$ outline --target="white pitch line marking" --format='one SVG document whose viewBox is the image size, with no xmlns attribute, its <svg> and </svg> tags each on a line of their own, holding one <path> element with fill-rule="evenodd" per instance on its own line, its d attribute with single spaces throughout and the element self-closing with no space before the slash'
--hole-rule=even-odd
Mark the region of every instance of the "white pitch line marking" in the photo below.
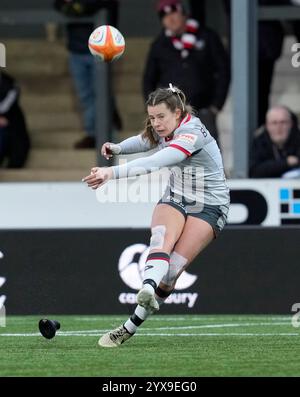
<svg viewBox="0 0 300 397">
<path fill-rule="evenodd" d="M 110 317 L 92 318 L 82 318 L 78 317 L 80 318 L 74 318 L 75 321 L 96 321 L 100 322 L 104 320 L 103 319 L 107 321 L 124 321 L 124 317 Z M 187 319 L 183 317 L 175 317 L 173 318 L 149 318 L 148 321 L 175 321 L 187 321 Z M 190 319 L 193 320 L 195 319 Z"/>
<path fill-rule="evenodd" d="M 198 337 L 211 336 L 220 336 L 218 337 L 227 336 L 300 336 L 300 333 L 142 333 L 135 336 L 169 336 L 167 337 L 174 336 L 194 336 Z M 8 333 L 6 334 L 0 334 L 0 336 L 13 337 L 29 337 L 42 336 L 38 333 L 27 333 L 21 334 L 23 333 L 13 334 Z M 72 337 L 75 336 L 81 336 L 88 337 L 86 336 L 94 337 L 98 335 L 87 333 L 89 334 L 77 333 L 69 333 L 67 332 L 63 333 L 61 332 L 57 334 L 60 336 Z"/>
<path fill-rule="evenodd" d="M 216 317 L 204 316 L 185 318 L 186 317 L 164 317 L 164 315 L 160 315 L 162 316 L 152 317 L 148 318 L 147 321 L 166 321 L 170 322 L 174 321 L 216 321 L 220 320 L 220 317 Z M 246 316 L 235 317 L 237 318 L 235 320 L 239 321 L 243 320 L 259 321 L 283 321 L 290 322 L 292 317 L 288 316 L 283 316 L 273 317 L 263 316 L 259 315 L 259 318 L 253 318 Z M 96 321 L 100 322 L 104 320 L 117 321 L 124 321 L 124 317 L 117 316 L 119 317 L 109 316 L 101 316 L 101 318 L 93 317 L 75 317 L 73 321 Z"/>
<path fill-rule="evenodd" d="M 154 328 L 141 328 L 139 331 L 146 335 L 143 331 L 151 331 L 172 330 L 185 330 L 196 329 L 221 328 L 225 328 L 232 327 L 230 328 L 246 327 L 257 326 L 284 325 L 288 325 L 284 322 L 272 323 L 236 323 L 222 324 L 218 324 L 187 326 L 162 327 Z M 111 331 L 111 329 L 95 329 L 93 330 L 86 330 L 64 331 L 58 331 L 56 335 L 67 336 L 72 336 L 92 334 L 102 334 Z M 0 333 L 0 336 L 39 336 L 41 333 L 27 333 L 29 334 L 23 333 Z"/>
</svg>

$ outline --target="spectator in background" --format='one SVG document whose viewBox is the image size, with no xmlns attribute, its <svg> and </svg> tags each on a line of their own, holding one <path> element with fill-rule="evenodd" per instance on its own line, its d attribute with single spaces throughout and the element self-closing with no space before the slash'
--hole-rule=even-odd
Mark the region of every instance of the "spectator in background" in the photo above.
<svg viewBox="0 0 300 397">
<path fill-rule="evenodd" d="M 261 178 L 300 177 L 300 132 L 298 128 L 297 118 L 289 109 L 283 106 L 277 106 L 272 108 L 267 112 L 266 119 L 266 124 L 262 133 L 254 139 L 250 157 L 250 177 L 255 178 Z"/>
<path fill-rule="evenodd" d="M 30 147 L 30 141 L 26 126 L 25 118 L 18 102 L 19 101 L 20 91 L 16 85 L 14 79 L 8 74 L 6 72 L 0 71 L 0 166 L 5 160 L 7 168 L 20 168 L 24 166 L 27 158 Z"/>
<path fill-rule="evenodd" d="M 94 148 L 96 144 L 96 103 L 95 80 L 95 61 L 88 48 L 88 39 L 95 27 L 92 23 L 67 23 L 67 44 L 70 55 L 70 69 L 75 85 L 83 112 L 83 116 L 84 126 L 87 136 L 75 143 L 75 149 L 88 148 Z M 108 24 L 116 26 L 118 17 L 118 0 L 55 0 L 54 7 L 65 15 L 71 17 L 85 17 L 94 15 L 102 8 L 108 9 Z M 116 106 L 114 98 L 112 101 L 112 115 L 113 127 L 117 130 L 122 129 L 122 123 Z"/>
<path fill-rule="evenodd" d="M 218 140 L 218 135 L 216 123 L 216 116 L 223 106 L 227 96 L 230 80 L 229 59 L 226 51 L 218 35 L 213 31 L 200 25 L 196 20 L 188 18 L 179 0 L 160 0 L 157 4 L 157 9 L 163 29 L 151 46 L 146 63 L 143 80 L 143 92 L 146 101 L 149 94 L 157 88 L 167 86 L 170 80 L 186 93 L 188 101 L 198 114 L 201 120 L 211 133 L 214 138 Z"/>
<path fill-rule="evenodd" d="M 260 21 L 258 24 L 258 83 L 258 114 L 257 127 L 263 125 L 265 120 L 265 116 L 269 108 L 269 100 L 274 72 L 275 64 L 281 55 L 284 36 L 284 31 L 282 25 L 279 21 Z M 224 7 L 228 18 L 229 36 L 231 36 L 230 28 L 231 2 L 230 0 L 223 0 Z M 261 6 L 272 6 L 281 5 L 281 0 L 259 0 L 258 3 Z"/>
</svg>

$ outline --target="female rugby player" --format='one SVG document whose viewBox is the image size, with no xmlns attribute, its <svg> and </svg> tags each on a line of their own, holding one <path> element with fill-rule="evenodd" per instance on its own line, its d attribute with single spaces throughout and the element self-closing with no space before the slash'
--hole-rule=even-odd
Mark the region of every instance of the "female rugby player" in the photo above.
<svg viewBox="0 0 300 397">
<path fill-rule="evenodd" d="M 148 157 L 140 158 L 118 166 L 92 168 L 91 173 L 83 179 L 92 189 L 96 189 L 111 179 L 126 178 L 152 172 L 164 167 L 170 167 L 170 177 L 165 193 L 156 206 L 152 217 L 150 247 L 144 271 L 143 285 L 137 296 L 137 306 L 132 316 L 123 324 L 100 338 L 99 345 L 105 347 L 117 347 L 134 335 L 138 328 L 150 313 L 154 313 L 172 292 L 181 273 L 191 264 L 194 259 L 221 231 L 225 225 L 229 208 L 229 191 L 226 182 L 221 154 L 216 142 L 199 118 L 193 115 L 192 109 L 188 106 L 183 92 L 170 84 L 170 88 L 160 88 L 150 94 L 146 103 L 148 115 L 144 132 L 140 135 L 129 138 L 118 144 L 108 142 L 103 145 L 101 151 L 102 155 L 108 158 L 114 155 L 144 152 L 157 147 L 158 151 Z"/>
</svg>

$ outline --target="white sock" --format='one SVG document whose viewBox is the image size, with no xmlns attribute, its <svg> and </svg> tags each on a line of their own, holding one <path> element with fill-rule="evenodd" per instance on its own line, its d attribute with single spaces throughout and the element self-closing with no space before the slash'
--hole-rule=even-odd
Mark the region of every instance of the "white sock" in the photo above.
<svg viewBox="0 0 300 397">
<path fill-rule="evenodd" d="M 138 305 L 135 310 L 134 314 L 124 323 L 124 327 L 126 328 L 129 333 L 134 334 L 139 326 L 144 322 L 149 314 L 149 312 L 143 307 L 139 305 Z"/>
<path fill-rule="evenodd" d="M 159 284 L 162 279 L 167 273 L 169 269 L 169 264 L 170 256 L 163 252 L 158 252 L 149 254 L 145 265 L 144 274 L 144 282 L 143 280 L 144 288 L 148 289 L 153 293 L 156 288 Z"/>
<path fill-rule="evenodd" d="M 151 313 L 148 311 L 143 307 L 139 305 L 138 304 L 132 316 L 124 323 L 124 327 L 126 328 L 129 333 L 134 334 L 139 326 L 144 322 Z M 160 307 L 163 304 L 168 297 L 173 291 L 168 292 L 168 293 L 159 288 L 160 289 L 156 290 L 155 297 Z M 161 295 L 157 295 L 157 291 L 159 294 Z M 166 295 L 167 296 L 162 296 L 162 295 Z"/>
</svg>

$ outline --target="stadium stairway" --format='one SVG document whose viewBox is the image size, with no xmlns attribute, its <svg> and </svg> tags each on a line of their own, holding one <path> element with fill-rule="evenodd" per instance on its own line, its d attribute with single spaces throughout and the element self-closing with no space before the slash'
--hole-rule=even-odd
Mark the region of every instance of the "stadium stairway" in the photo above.
<svg viewBox="0 0 300 397">
<path fill-rule="evenodd" d="M 59 40 L 48 42 L 44 40 L 11 40 L 5 40 L 7 51 L 7 72 L 16 78 L 21 88 L 21 104 L 25 114 L 32 143 L 32 147 L 25 169 L 0 169 L 0 181 L 79 181 L 96 162 L 96 150 L 77 150 L 73 148 L 74 142 L 84 136 L 80 111 L 72 80 L 69 74 L 68 63 L 68 54 L 63 41 Z M 134 133 L 141 130 L 143 126 L 144 112 L 141 90 L 142 59 L 146 54 L 149 43 L 148 39 L 132 39 L 127 40 L 126 52 L 122 59 L 113 65 L 114 82 L 117 103 L 123 122 L 123 130 L 114 135 L 116 140 L 121 140 Z"/>
<path fill-rule="evenodd" d="M 32 147 L 28 161 L 24 169 L 14 170 L 0 169 L 0 181 L 79 181 L 95 163 L 96 159 L 95 150 L 73 150 L 73 143 L 84 135 L 80 113 L 68 66 L 68 55 L 63 41 L 57 40 L 49 42 L 45 40 L 10 40 L 3 41 L 7 49 L 7 71 L 16 78 L 21 88 L 21 104 L 26 117 L 32 142 Z M 117 104 L 123 121 L 123 130 L 113 135 L 118 141 L 138 132 L 142 129 L 145 116 L 141 88 L 141 82 L 144 63 L 151 39 L 147 38 L 128 38 L 126 42 L 126 50 L 123 57 L 113 65 L 114 84 Z M 300 114 L 300 103 L 299 99 L 300 89 L 296 74 L 300 71 L 291 66 L 291 44 L 296 40 L 292 37 L 286 37 L 283 56 L 277 63 L 273 88 L 272 103 L 283 103 L 289 106 L 295 111 Z M 220 114 L 218 120 L 220 137 L 226 172 L 229 177 L 232 169 L 232 106 L 231 95 L 229 95 L 223 110 Z"/>
</svg>

